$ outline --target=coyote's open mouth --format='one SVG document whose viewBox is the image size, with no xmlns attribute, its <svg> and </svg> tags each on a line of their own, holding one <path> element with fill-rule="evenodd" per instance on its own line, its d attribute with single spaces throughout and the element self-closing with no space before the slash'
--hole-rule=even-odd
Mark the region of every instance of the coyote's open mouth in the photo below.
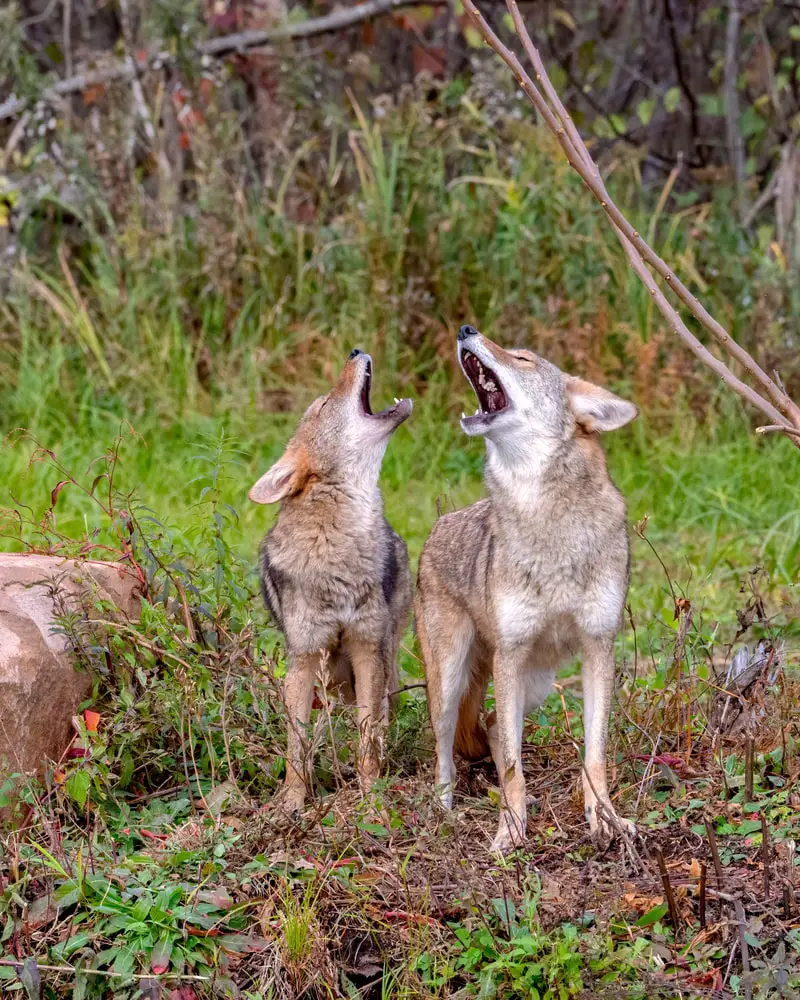
<svg viewBox="0 0 800 1000">
<path fill-rule="evenodd" d="M 372 364 L 371 359 L 367 358 L 366 365 L 360 395 L 361 406 L 364 414 L 369 417 L 382 418 L 402 415 L 403 420 L 411 413 L 411 405 L 410 400 L 402 400 L 395 398 L 393 405 L 377 413 L 373 413 L 370 400 L 370 396 L 372 381 Z"/>
<path fill-rule="evenodd" d="M 461 352 L 461 362 L 463 369 L 477 396 L 479 407 L 474 416 L 461 418 L 467 423 L 476 422 L 484 422 L 500 413 L 508 407 L 508 399 L 497 374 L 480 361 L 478 357 L 464 348 Z"/>
</svg>

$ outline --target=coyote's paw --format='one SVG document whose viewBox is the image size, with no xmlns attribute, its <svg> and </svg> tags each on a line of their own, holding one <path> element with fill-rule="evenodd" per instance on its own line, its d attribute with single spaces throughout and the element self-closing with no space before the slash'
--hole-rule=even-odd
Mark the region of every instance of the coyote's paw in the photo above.
<svg viewBox="0 0 800 1000">
<path fill-rule="evenodd" d="M 306 793 L 304 788 L 287 787 L 285 786 L 274 795 L 271 805 L 272 809 L 277 813 L 295 821 L 299 819 L 303 810 L 306 797 Z"/>
<path fill-rule="evenodd" d="M 445 810 L 450 811 L 453 806 L 453 787 L 452 783 L 447 783 L 437 787 L 437 796 L 440 806 Z"/>
<path fill-rule="evenodd" d="M 630 820 L 618 816 L 610 802 L 599 801 L 592 806 L 586 806 L 586 817 L 589 823 L 592 840 L 598 848 L 604 848 L 617 838 L 622 837 L 631 839 L 636 836 L 637 830 L 635 824 Z"/>
<path fill-rule="evenodd" d="M 498 830 L 495 836 L 490 849 L 492 853 L 502 855 L 522 846 L 525 841 L 525 822 L 512 814 L 502 814 Z"/>
</svg>

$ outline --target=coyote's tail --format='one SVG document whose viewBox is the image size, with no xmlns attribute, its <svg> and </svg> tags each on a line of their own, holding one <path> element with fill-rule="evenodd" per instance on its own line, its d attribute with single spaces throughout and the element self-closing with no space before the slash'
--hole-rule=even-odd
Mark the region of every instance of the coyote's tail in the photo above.
<svg viewBox="0 0 800 1000">
<path fill-rule="evenodd" d="M 474 761 L 486 757 L 490 751 L 487 733 L 481 718 L 481 713 L 484 703 L 485 692 L 479 678 L 473 675 L 468 688 L 463 697 L 459 707 L 459 712 L 454 742 L 454 751 L 469 760 Z"/>
</svg>

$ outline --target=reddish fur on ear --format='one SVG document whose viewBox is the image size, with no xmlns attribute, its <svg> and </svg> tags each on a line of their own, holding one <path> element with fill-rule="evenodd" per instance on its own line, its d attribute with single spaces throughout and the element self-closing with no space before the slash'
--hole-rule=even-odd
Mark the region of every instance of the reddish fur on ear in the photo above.
<svg viewBox="0 0 800 1000">
<path fill-rule="evenodd" d="M 618 429 L 634 419 L 638 414 L 638 409 L 634 404 L 592 383 L 569 375 L 566 382 L 566 389 L 568 402 L 576 421 L 581 428 L 588 433 L 603 432 Z"/>
<path fill-rule="evenodd" d="M 281 458 L 253 485 L 248 494 L 249 500 L 261 504 L 269 504 L 279 502 L 302 491 L 312 474 L 310 458 L 306 449 L 301 446 L 290 446 Z"/>
</svg>

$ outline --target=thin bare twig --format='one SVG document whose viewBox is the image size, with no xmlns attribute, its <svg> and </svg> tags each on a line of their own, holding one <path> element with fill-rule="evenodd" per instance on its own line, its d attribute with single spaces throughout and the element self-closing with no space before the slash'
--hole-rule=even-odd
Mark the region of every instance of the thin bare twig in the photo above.
<svg viewBox="0 0 800 1000">
<path fill-rule="evenodd" d="M 212 981 L 212 977 L 201 975 L 193 975 L 169 973 L 161 975 L 151 973 L 141 974 L 124 974 L 109 970 L 95 970 L 88 968 L 65 965 L 53 965 L 36 963 L 38 970 L 103 977 L 115 979 L 131 979 L 139 981 L 143 980 L 208 982 Z M 23 961 L 18 961 L 7 959 L 0 959 L 0 966 L 16 968 L 21 968 Z"/>
<path fill-rule="evenodd" d="M 790 426 L 782 425 L 764 425 L 756 427 L 755 432 L 760 435 L 768 433 L 777 432 L 792 436 L 800 437 L 800 428 L 788 427 Z"/>
<path fill-rule="evenodd" d="M 515 0 L 506 0 L 517 33 L 534 70 L 536 84 L 518 58 L 496 35 L 472 0 L 464 0 L 464 7 L 487 42 L 512 70 L 520 86 L 556 137 L 571 165 L 600 203 L 618 235 L 634 270 L 645 285 L 673 332 L 679 336 L 699 359 L 744 399 L 770 417 L 774 424 L 800 429 L 800 409 L 782 389 L 707 311 L 670 268 L 626 219 L 609 195 L 598 169 L 549 78 L 540 55 L 528 33 Z M 656 283 L 648 266 L 661 276 L 698 321 L 759 386 L 758 392 L 733 374 L 726 364 L 710 352 L 691 331 Z M 800 448 L 800 436 L 791 439 Z"/>
</svg>

